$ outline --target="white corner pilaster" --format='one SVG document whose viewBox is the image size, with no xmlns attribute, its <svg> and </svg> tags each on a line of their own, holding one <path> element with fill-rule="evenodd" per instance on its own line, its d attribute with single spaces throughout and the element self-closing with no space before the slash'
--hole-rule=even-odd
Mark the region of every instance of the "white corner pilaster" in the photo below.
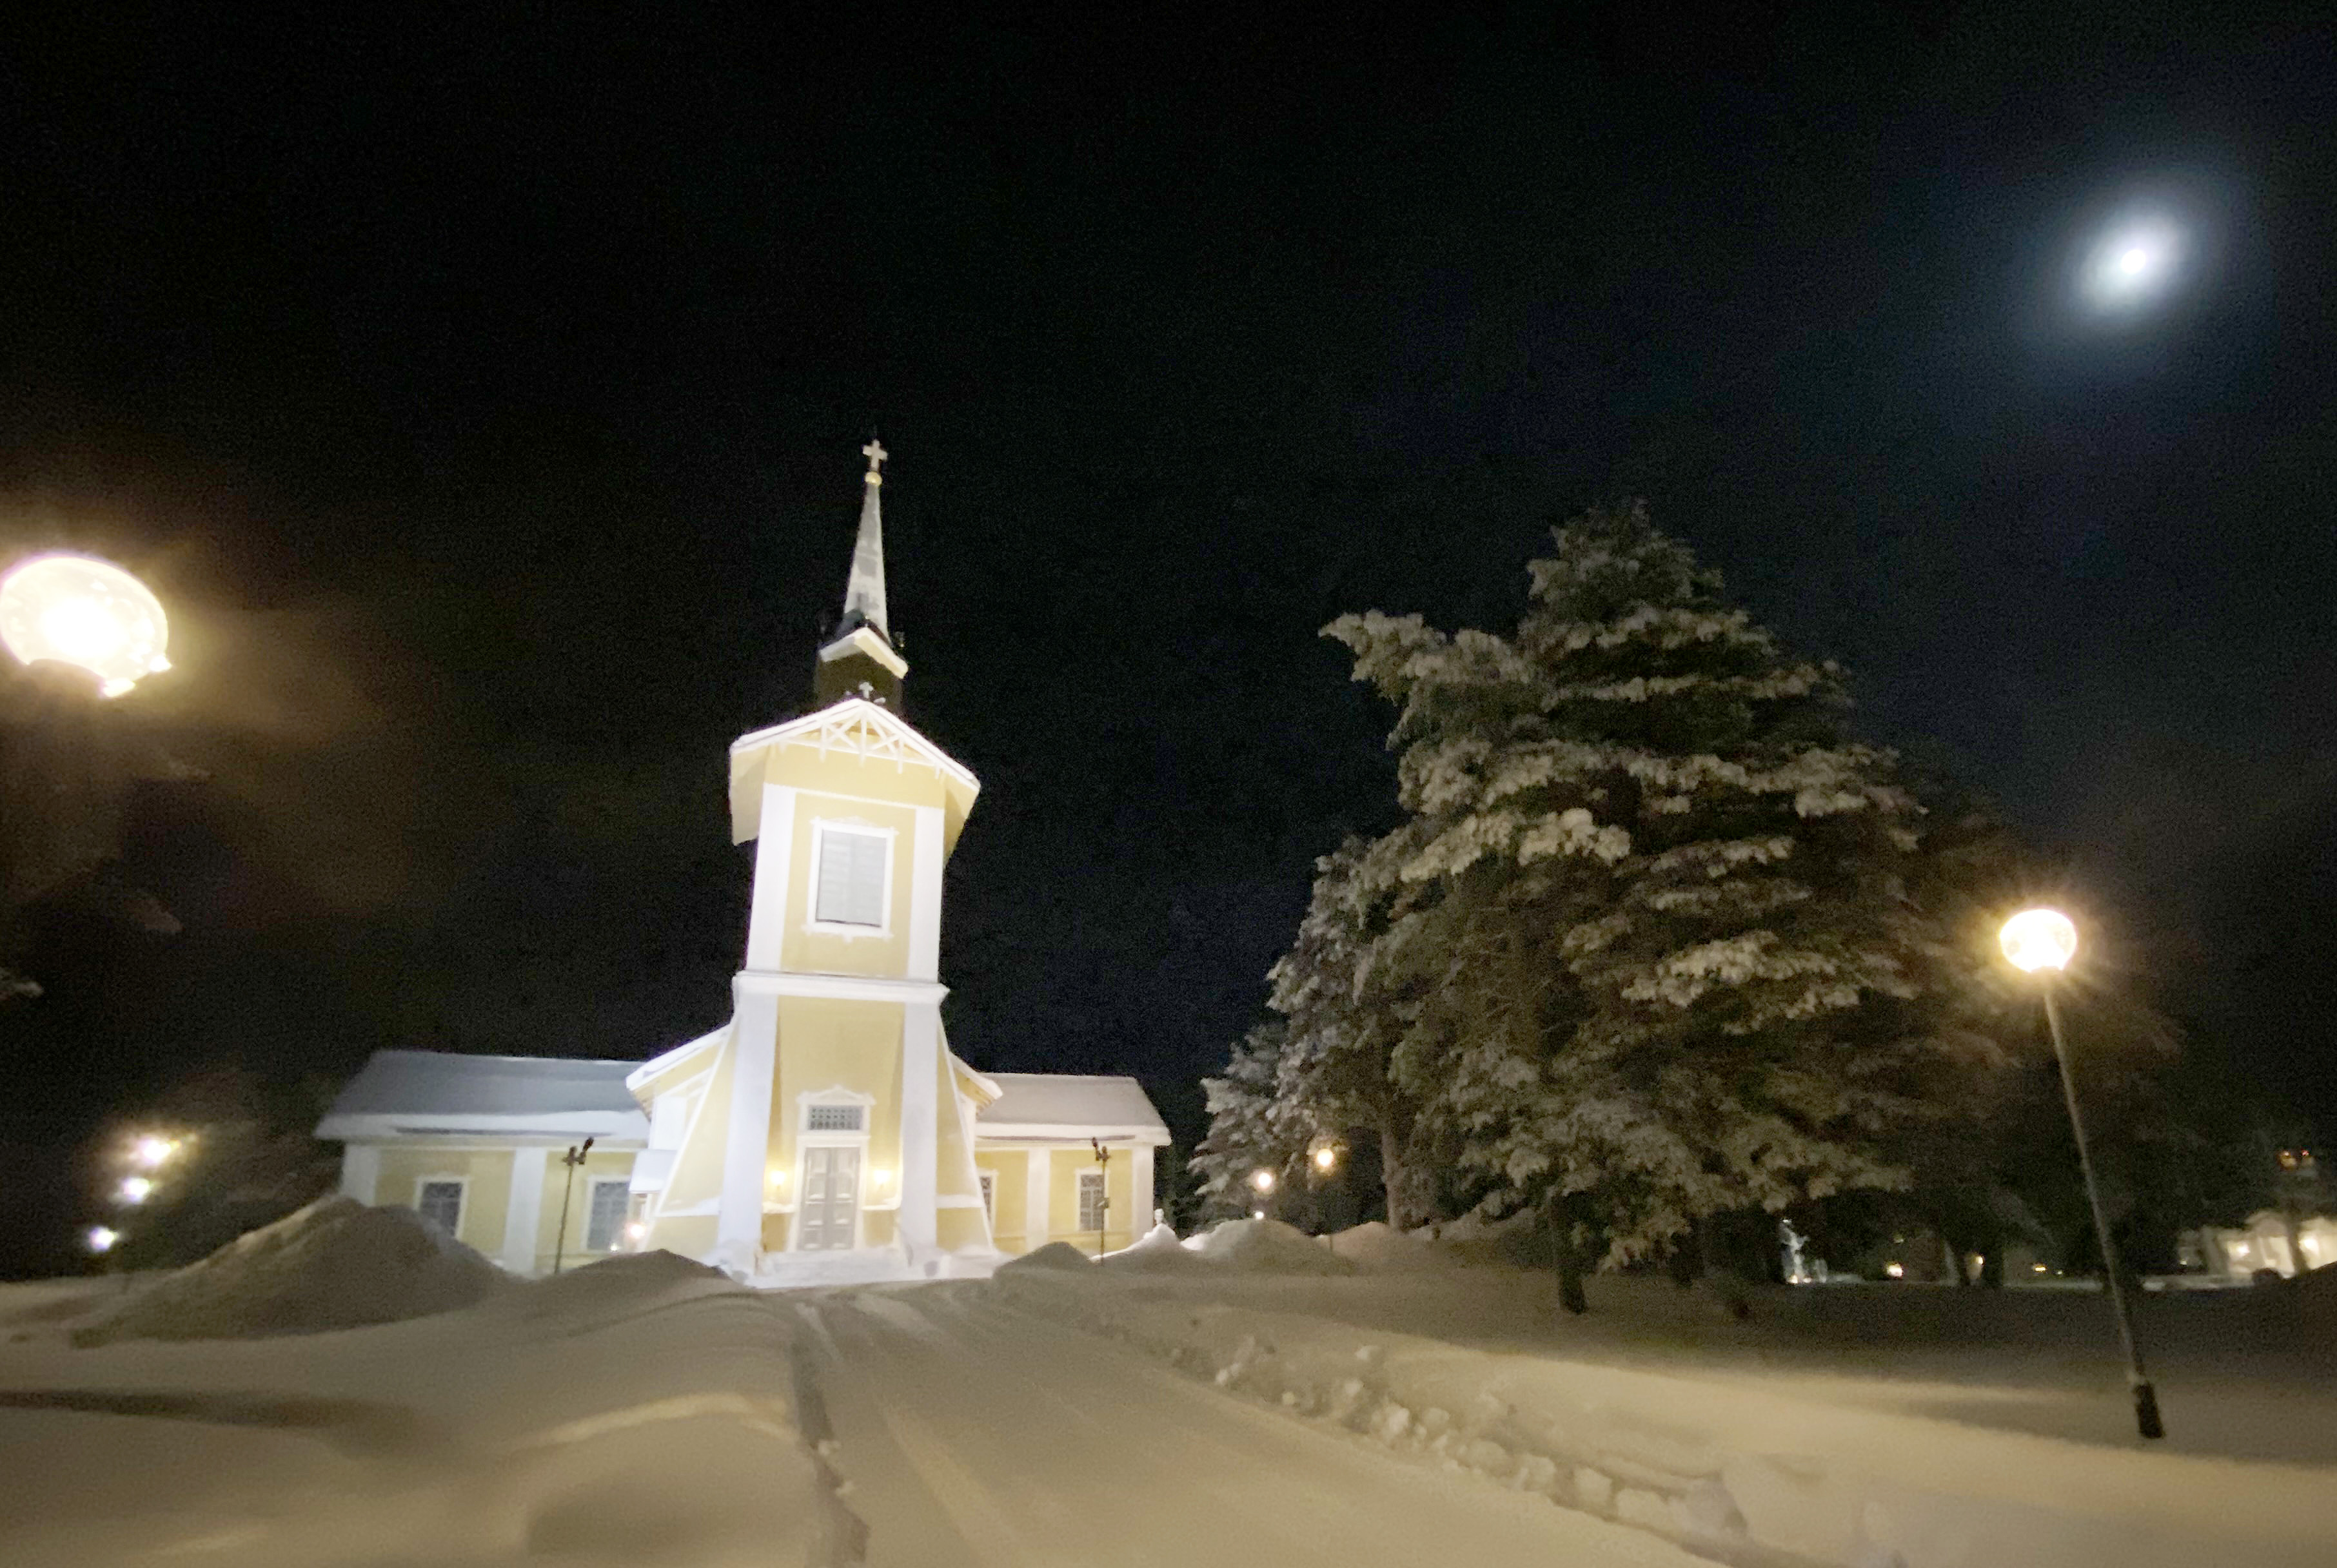
<svg viewBox="0 0 2337 1568">
<path fill-rule="evenodd" d="M 756 1271 L 760 1251 L 776 1061 L 777 995 L 734 984 L 734 1016 L 726 1049 L 731 1054 L 730 1094 L 722 1163 L 723 1179 L 717 1209 L 715 1266 L 749 1275 Z"/>
<path fill-rule="evenodd" d="M 941 1027 L 937 1003 L 913 1002 L 904 1006 L 902 1086 L 900 1114 L 901 1199 L 895 1226 L 913 1263 L 924 1261 L 937 1246 L 937 1204 L 940 1053 Z"/>
<path fill-rule="evenodd" d="M 757 843 L 745 969 L 772 972 L 780 969 L 789 883 L 797 791 L 792 786 L 765 784 Z"/>
<path fill-rule="evenodd" d="M 339 1191 L 341 1194 L 369 1205 L 376 1202 L 379 1174 L 381 1151 L 378 1145 L 353 1143 L 345 1144 L 343 1168 Z"/>
<path fill-rule="evenodd" d="M 1051 1148 L 1038 1144 L 1028 1151 L 1025 1232 L 1025 1251 L 1035 1251 L 1051 1240 Z"/>
<path fill-rule="evenodd" d="M 916 807 L 912 842 L 911 908 L 907 979 L 932 981 L 938 979 L 938 951 L 943 895 L 943 813 L 939 807 Z"/>
<path fill-rule="evenodd" d="M 1139 1144 L 1131 1150 L 1131 1196 L 1132 1211 L 1129 1220 L 1131 1244 L 1152 1227 L 1158 1202 L 1155 1185 L 1154 1164 L 1155 1151 L 1150 1144 Z"/>
<path fill-rule="evenodd" d="M 549 1151 L 543 1146 L 523 1146 L 513 1151 L 509 1199 L 499 1261 L 511 1272 L 525 1275 L 534 1272 L 542 1217 Z"/>
</svg>

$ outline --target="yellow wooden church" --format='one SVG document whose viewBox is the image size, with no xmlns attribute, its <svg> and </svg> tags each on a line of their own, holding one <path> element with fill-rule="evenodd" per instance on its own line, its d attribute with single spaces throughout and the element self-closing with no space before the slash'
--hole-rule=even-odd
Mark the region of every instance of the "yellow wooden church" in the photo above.
<svg viewBox="0 0 2337 1568">
<path fill-rule="evenodd" d="M 812 712 L 741 736 L 729 747 L 729 808 L 734 842 L 756 844 L 748 932 L 728 1024 L 641 1063 L 377 1052 L 318 1125 L 318 1136 L 344 1143 L 343 1192 L 370 1203 L 410 1204 L 515 1272 L 532 1273 L 621 1250 L 669 1249 L 768 1286 L 984 1274 L 1002 1258 L 1061 1240 L 1091 1251 L 1125 1246 L 1154 1221 L 1153 1152 L 1169 1138 L 1142 1087 L 1131 1077 L 980 1073 L 953 1053 L 942 1027 L 939 950 L 944 866 L 976 801 L 980 782 L 902 716 L 905 665 L 887 632 L 880 497 L 885 451 L 872 441 L 843 617 L 817 656 Z"/>
</svg>

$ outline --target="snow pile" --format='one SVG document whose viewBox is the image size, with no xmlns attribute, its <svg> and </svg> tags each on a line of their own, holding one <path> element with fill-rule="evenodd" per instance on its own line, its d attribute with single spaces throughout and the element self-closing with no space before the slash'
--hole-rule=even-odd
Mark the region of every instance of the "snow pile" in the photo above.
<svg viewBox="0 0 2337 1568">
<path fill-rule="evenodd" d="M 1452 1267 L 1455 1261 L 1420 1234 L 1396 1231 L 1384 1222 L 1374 1221 L 1333 1234 L 1330 1239 L 1333 1252 L 1368 1271 L 1403 1271 Z"/>
<path fill-rule="evenodd" d="M 1149 1273 L 1175 1273 L 1210 1270 L 1214 1265 L 1181 1243 L 1174 1229 L 1164 1222 L 1158 1223 L 1128 1248 L 1101 1255 L 1096 1261 L 1106 1270 L 1120 1272 Z"/>
<path fill-rule="evenodd" d="M 474 1309 L 328 1335 L 68 1349 L 62 1339 L 0 1339 L 0 1448 L 12 1458 L 11 1485 L 0 1491 L 0 1557 L 59 1568 L 189 1560 L 254 1568 L 375 1568 L 388 1563 L 535 1568 L 550 1563 L 657 1563 L 661 1568 L 733 1568 L 743 1563 L 842 1564 L 865 1561 L 866 1529 L 844 1503 L 821 1445 L 830 1437 L 793 1312 L 694 1264 L 653 1253 L 596 1263 L 555 1280 L 514 1286 Z"/>
<path fill-rule="evenodd" d="M 177 1340 L 254 1338 L 340 1329 L 417 1318 L 474 1305 L 509 1282 L 495 1265 L 405 1208 L 375 1208 L 336 1195 L 237 1239 L 206 1259 L 169 1274 L 73 1331 L 73 1343 L 85 1347 L 138 1339 Z"/>
<path fill-rule="evenodd" d="M 1184 1241 L 1181 1245 L 1195 1254 L 1238 1272 L 1313 1275 L 1352 1273 L 1355 1265 L 1332 1252 L 1323 1242 L 1282 1222 L 1267 1219 L 1230 1220 Z"/>
<path fill-rule="evenodd" d="M 1035 1251 L 1012 1259 L 1001 1266 L 1001 1271 L 1085 1271 L 1093 1265 L 1086 1253 L 1069 1242 L 1058 1242 L 1050 1243 Z"/>
<path fill-rule="evenodd" d="M 1125 1341 L 1227 1391 L 1360 1434 L 1400 1455 L 1474 1472 L 1505 1487 L 1648 1533 L 1723 1562 L 1786 1562 L 1833 1568 L 1973 1568 L 2011 1563 L 2170 1568 L 2228 1562 L 2302 1567 L 2327 1562 L 2337 1466 L 2226 1459 L 2127 1442 L 2119 1408 L 2094 1443 L 1969 1425 L 1961 1417 L 1994 1400 L 2035 1404 L 2039 1394 L 1917 1384 L 1896 1400 L 1833 1401 L 1800 1378 L 1700 1368 L 1676 1356 L 1664 1368 L 1492 1352 L 1324 1318 L 1227 1305 L 1180 1283 L 1099 1278 L 1003 1281 L 1017 1305 Z M 1410 1289 L 1405 1281 L 1281 1281 L 1296 1290 Z"/>
</svg>

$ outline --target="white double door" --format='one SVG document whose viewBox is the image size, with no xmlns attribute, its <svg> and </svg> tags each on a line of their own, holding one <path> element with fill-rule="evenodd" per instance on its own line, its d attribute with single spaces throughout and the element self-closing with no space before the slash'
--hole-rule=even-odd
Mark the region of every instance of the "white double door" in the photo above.
<svg viewBox="0 0 2337 1568">
<path fill-rule="evenodd" d="M 798 1251 L 848 1250 L 855 1246 L 856 1238 L 861 1151 L 857 1146 L 815 1146 L 804 1150 L 804 1173 L 797 1222 L 799 1230 Z"/>
</svg>

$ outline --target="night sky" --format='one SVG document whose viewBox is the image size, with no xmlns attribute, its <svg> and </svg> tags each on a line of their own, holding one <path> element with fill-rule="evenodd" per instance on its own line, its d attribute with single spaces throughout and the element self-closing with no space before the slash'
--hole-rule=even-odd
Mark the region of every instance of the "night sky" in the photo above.
<svg viewBox="0 0 2337 1568">
<path fill-rule="evenodd" d="M 910 663 L 908 713 L 985 783 L 949 877 L 943 960 L 953 1046 L 981 1068 L 1139 1073 L 1182 1137 L 1304 906 L 1311 858 L 1394 816 L 1385 719 L 1316 628 L 1362 607 L 1506 627 L 1548 526 L 1594 500 L 1638 493 L 1791 641 L 1851 665 L 1869 729 L 1945 762 L 2056 853 L 2141 987 L 2261 1086 L 2337 1129 L 2337 44 L 2319 11 L 2132 4 L 2035 7 L 1746 7 L 1702 32 L 1487 8 L 1400 22 L 1168 18 L 1106 34 L 1090 7 L 1017 7 L 1012 30 L 855 6 L 827 32 L 762 10 L 610 24 L 541 7 L 367 8 L 332 21 L 238 26 L 227 7 L 83 10 L 17 29 L 0 63 L 0 555 L 64 544 L 122 560 L 172 607 L 177 670 L 129 698 L 209 780 L 142 794 L 126 868 L 186 922 L 175 940 L 53 922 L 38 1003 L 0 1012 L 0 1271 L 54 1266 L 74 1220 L 75 1155 L 103 1120 L 222 1062 L 276 1084 L 346 1074 L 381 1046 L 640 1057 L 720 1022 L 741 947 L 749 852 L 727 842 L 726 744 L 805 706 L 816 638 L 840 603 L 868 433 L 883 435 L 893 621 Z M 2139 202 L 2180 217 L 2191 250 L 2165 299 L 2119 318 L 2087 307 L 2075 272 L 2106 222 Z"/>
</svg>

